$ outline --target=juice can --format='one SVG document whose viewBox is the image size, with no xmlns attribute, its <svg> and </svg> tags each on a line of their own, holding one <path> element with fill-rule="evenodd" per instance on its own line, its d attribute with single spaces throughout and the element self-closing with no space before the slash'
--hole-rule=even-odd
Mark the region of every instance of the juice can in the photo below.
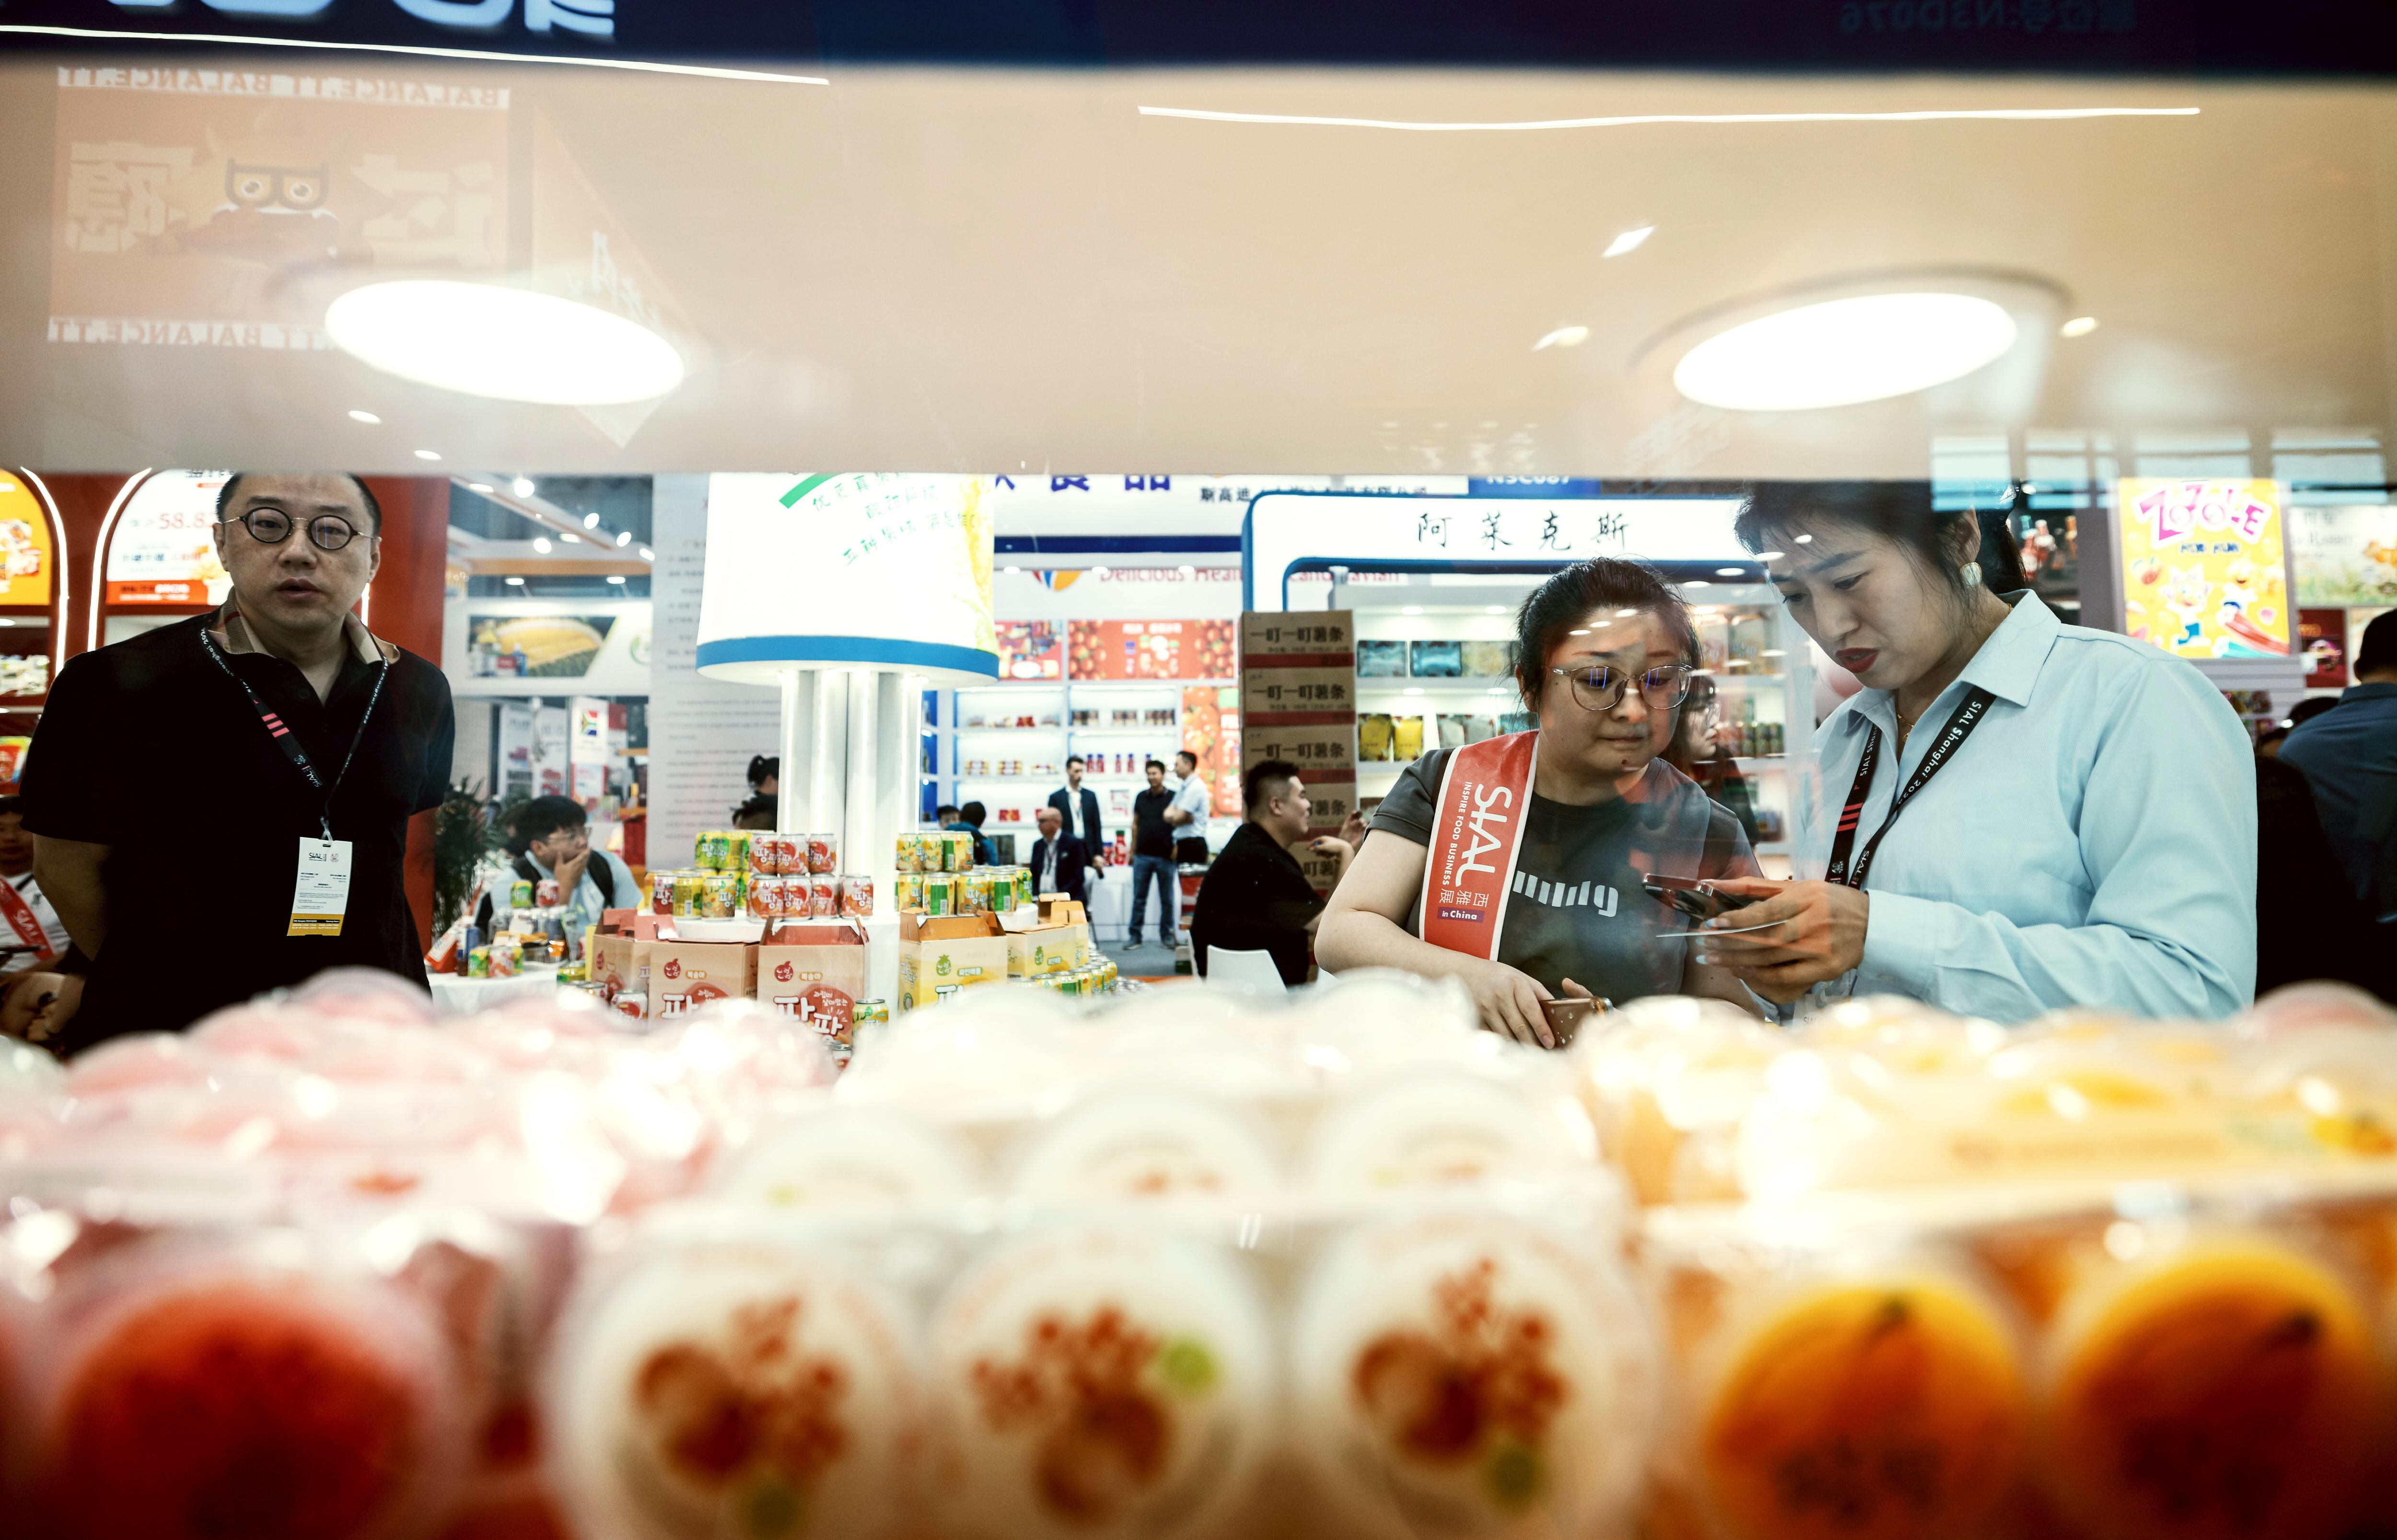
<svg viewBox="0 0 2397 1540">
<path fill-rule="evenodd" d="M 753 877 L 773 875 L 776 870 L 776 837 L 770 833 L 754 832 L 749 837 L 746 852 L 746 868 Z"/>
<path fill-rule="evenodd" d="M 894 870 L 901 873 L 917 870 L 916 850 L 912 834 L 901 833 L 894 837 Z"/>
<path fill-rule="evenodd" d="M 923 904 L 922 893 L 922 875 L 917 873 L 901 872 L 894 875 L 892 893 L 895 909 L 902 913 L 921 912 Z"/>
<path fill-rule="evenodd" d="M 923 912 L 929 916 L 939 916 L 953 913 L 954 889 L 955 876 L 943 872 L 923 874 Z"/>
<path fill-rule="evenodd" d="M 731 872 L 745 872 L 748 868 L 750 854 L 750 831 L 730 831 L 721 836 L 725 843 L 723 865 L 721 869 Z"/>
<path fill-rule="evenodd" d="M 993 874 L 987 869 L 977 869 L 968 874 L 967 879 L 973 913 L 990 913 L 993 908 Z"/>
<path fill-rule="evenodd" d="M 865 874 L 848 874 L 839 877 L 840 894 L 840 912 L 844 917 L 863 918 L 871 917 L 875 911 L 874 877 Z"/>
<path fill-rule="evenodd" d="M 748 882 L 745 909 L 749 917 L 767 919 L 778 917 L 778 905 L 782 900 L 783 880 L 770 875 L 752 875 Z"/>
<path fill-rule="evenodd" d="M 467 960 L 466 976 L 470 978 L 485 978 L 490 976 L 490 952 L 489 947 L 475 947 L 469 952 Z"/>
<path fill-rule="evenodd" d="M 814 833 L 806 836 L 807 856 L 806 870 L 812 875 L 837 875 L 838 865 L 837 855 L 837 837 L 830 833 Z"/>
<path fill-rule="evenodd" d="M 772 837 L 776 874 L 787 876 L 801 872 L 803 868 L 803 847 L 801 837 L 787 833 L 777 833 Z"/>
<path fill-rule="evenodd" d="M 720 918 L 737 917 L 741 911 L 741 886 L 733 873 L 709 872 L 703 876 L 701 906 L 697 917 Z"/>
<path fill-rule="evenodd" d="M 533 899 L 535 907 L 556 907 L 564 902 L 559 883 L 554 878 L 542 878 L 534 890 Z"/>
<path fill-rule="evenodd" d="M 809 893 L 808 914 L 810 918 L 837 918 L 840 913 L 839 878 L 836 875 L 810 875 L 807 879 Z"/>
<path fill-rule="evenodd" d="M 718 871 L 723 869 L 727 860 L 726 835 L 719 831 L 703 831 L 694 837 L 694 864 L 698 869 L 705 871 Z"/>
<path fill-rule="evenodd" d="M 1015 907 L 1029 905 L 1033 901 L 1033 875 L 1029 866 L 1018 866 L 1013 869 Z"/>
<path fill-rule="evenodd" d="M 513 883 L 511 890 L 511 908 L 529 908 L 533 905 L 534 894 L 534 884 L 529 880 L 518 879 Z"/>
<path fill-rule="evenodd" d="M 669 915 L 675 913 L 675 894 L 677 873 L 664 868 L 649 872 L 650 909 L 653 914 Z"/>
<path fill-rule="evenodd" d="M 694 917 L 703 913 L 706 873 L 699 870 L 681 870 L 670 874 L 672 884 L 670 914 Z"/>
</svg>

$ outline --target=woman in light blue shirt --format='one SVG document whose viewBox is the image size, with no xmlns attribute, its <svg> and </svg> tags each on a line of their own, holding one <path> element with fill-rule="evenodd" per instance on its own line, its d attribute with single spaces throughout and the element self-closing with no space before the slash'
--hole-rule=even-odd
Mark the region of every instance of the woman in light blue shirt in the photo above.
<svg viewBox="0 0 2397 1540">
<path fill-rule="evenodd" d="M 2019 583 L 2016 550 L 2002 519 L 1935 510 L 1924 483 L 1759 484 L 1737 519 L 1742 542 L 1761 555 L 1801 627 L 1866 686 L 1817 730 L 1815 774 L 1794 788 L 1797 882 L 1723 883 L 1732 891 L 1772 895 L 1715 920 L 1706 948 L 1769 1002 L 1787 1008 L 1805 995 L 1901 993 L 1956 1012 L 2012 1023 L 2072 1005 L 2216 1019 L 2248 1002 L 2255 979 L 2256 807 L 2252 750 L 2228 702 L 2192 664 L 2120 635 L 2064 624 L 2032 594 L 1993 594 Z"/>
</svg>

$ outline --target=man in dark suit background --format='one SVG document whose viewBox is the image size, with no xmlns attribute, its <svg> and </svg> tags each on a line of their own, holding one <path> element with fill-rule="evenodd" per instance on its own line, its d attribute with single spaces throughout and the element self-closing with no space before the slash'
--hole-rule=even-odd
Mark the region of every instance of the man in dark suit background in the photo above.
<svg viewBox="0 0 2397 1540">
<path fill-rule="evenodd" d="M 1041 838 L 1033 846 L 1030 863 L 1035 894 L 1061 893 L 1078 903 L 1087 903 L 1084 874 L 1090 859 L 1087 845 L 1077 836 L 1063 832 L 1063 818 L 1054 807 L 1040 809 L 1036 817 Z"/>
<path fill-rule="evenodd" d="M 1071 755 L 1065 762 L 1067 784 L 1052 793 L 1047 805 L 1058 811 L 1067 833 L 1078 838 L 1084 848 L 1092 880 L 1102 880 L 1104 877 L 1100 852 L 1106 847 L 1096 793 L 1081 784 L 1086 762 L 1080 755 Z"/>
</svg>

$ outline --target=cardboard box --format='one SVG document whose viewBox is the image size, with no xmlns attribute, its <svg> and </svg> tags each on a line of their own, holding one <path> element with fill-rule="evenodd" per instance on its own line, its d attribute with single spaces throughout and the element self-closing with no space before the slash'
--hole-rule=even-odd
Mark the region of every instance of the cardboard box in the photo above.
<svg viewBox="0 0 2397 1540">
<path fill-rule="evenodd" d="M 897 1011 L 904 1011 L 932 1004 L 963 987 L 1005 982 L 1009 975 L 1010 944 L 998 916 L 987 914 L 936 916 L 901 914 Z"/>
<path fill-rule="evenodd" d="M 1017 979 L 1067 971 L 1087 965 L 1095 949 L 1084 905 L 1059 895 L 1044 895 L 1037 899 L 1031 918 L 1019 919 L 1013 915 L 1002 917 L 1009 949 L 1009 975 Z"/>
<path fill-rule="evenodd" d="M 839 922 L 787 924 L 771 932 L 757 950 L 755 998 L 822 1035 L 837 1063 L 846 1064 L 851 1047 L 855 1001 L 866 992 L 867 949 L 864 935 L 853 926 Z"/>
<path fill-rule="evenodd" d="M 649 941 L 636 943 L 636 971 L 646 971 L 649 1016 L 661 1019 L 681 1014 L 716 999 L 753 997 L 758 948 L 755 944 L 700 943 Z"/>
</svg>

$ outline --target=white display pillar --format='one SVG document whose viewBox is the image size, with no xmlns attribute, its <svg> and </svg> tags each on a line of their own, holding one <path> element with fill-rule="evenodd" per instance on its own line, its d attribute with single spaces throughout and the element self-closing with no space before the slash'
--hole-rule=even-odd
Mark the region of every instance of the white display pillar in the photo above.
<svg viewBox="0 0 2397 1540">
<path fill-rule="evenodd" d="M 876 907 L 865 927 L 869 950 L 866 995 L 895 1006 L 897 990 L 896 837 L 919 818 L 918 702 L 926 683 L 970 684 L 995 679 L 999 672 L 989 598 L 993 542 L 980 478 L 930 475 L 726 474 L 710 477 L 707 555 L 696 663 L 703 676 L 778 688 L 782 710 L 779 824 L 787 833 L 833 833 L 839 841 L 841 872 L 873 877 Z"/>
</svg>

